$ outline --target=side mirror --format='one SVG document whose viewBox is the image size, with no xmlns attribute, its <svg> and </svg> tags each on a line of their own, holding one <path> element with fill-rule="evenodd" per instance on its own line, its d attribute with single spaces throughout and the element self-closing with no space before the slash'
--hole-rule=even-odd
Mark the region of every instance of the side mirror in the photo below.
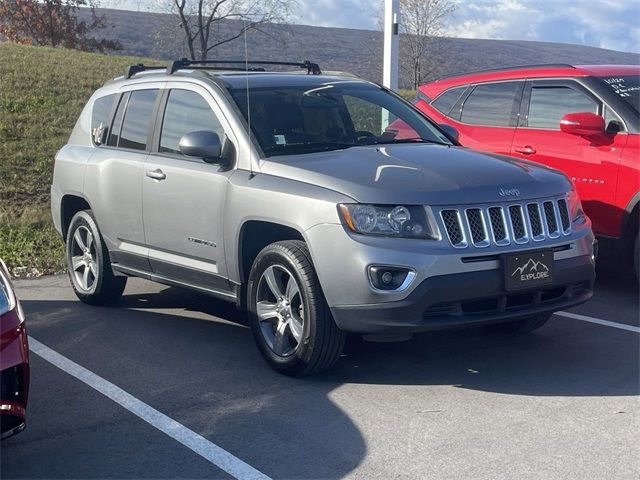
<svg viewBox="0 0 640 480">
<path fill-rule="evenodd" d="M 220 163 L 222 152 L 222 147 L 221 140 L 216 132 L 204 131 L 194 131 L 186 134 L 179 140 L 179 148 L 182 154 L 188 156 L 201 158 L 208 163 Z"/>
<path fill-rule="evenodd" d="M 605 123 L 603 118 L 596 114 L 589 112 L 579 112 L 575 113 L 569 113 L 563 116 L 560 122 L 560 130 L 565 133 L 576 135 L 585 136 L 596 135 L 605 133 Z"/>
<path fill-rule="evenodd" d="M 450 125 L 442 123 L 438 124 L 439 128 L 446 133 L 447 136 L 451 139 L 455 140 L 455 142 L 459 142 L 459 134 L 458 130 L 454 127 Z"/>
</svg>

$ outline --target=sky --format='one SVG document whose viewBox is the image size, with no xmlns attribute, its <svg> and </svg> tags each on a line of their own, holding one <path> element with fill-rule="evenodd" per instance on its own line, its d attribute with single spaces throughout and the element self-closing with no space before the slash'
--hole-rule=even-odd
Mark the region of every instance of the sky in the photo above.
<svg viewBox="0 0 640 480">
<path fill-rule="evenodd" d="M 622 51 L 640 53 L 640 1 L 636 0 L 451 0 L 458 7 L 446 22 L 445 35 L 454 37 L 511 40 L 529 40 L 581 44 Z M 384 0 L 298 0 L 298 6 L 290 22 L 310 25 L 365 29 L 377 29 Z M 100 0 L 101 6 L 108 7 L 138 9 L 150 8 L 156 0 Z"/>
</svg>

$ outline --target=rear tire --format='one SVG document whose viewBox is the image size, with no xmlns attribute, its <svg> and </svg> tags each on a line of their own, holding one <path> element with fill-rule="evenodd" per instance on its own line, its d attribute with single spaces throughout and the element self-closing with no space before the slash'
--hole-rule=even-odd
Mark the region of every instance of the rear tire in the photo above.
<svg viewBox="0 0 640 480">
<path fill-rule="evenodd" d="M 551 318 L 553 314 L 545 313 L 525 318 L 507 322 L 484 326 L 486 330 L 492 333 L 496 333 L 505 334 L 528 333 L 538 329 L 545 325 Z"/>
<path fill-rule="evenodd" d="M 127 277 L 115 277 L 112 271 L 108 251 L 105 246 L 97 225 L 90 210 L 84 210 L 76 213 L 71 220 L 67 234 L 66 245 L 66 259 L 67 267 L 72 286 L 76 295 L 82 302 L 92 305 L 107 305 L 115 302 L 121 297 L 126 285 Z"/>
<path fill-rule="evenodd" d="M 306 244 L 302 241 L 293 240 L 272 243 L 263 249 L 256 258 L 249 274 L 248 295 L 248 306 L 250 322 L 256 344 L 267 363 L 276 371 L 291 376 L 302 376 L 327 370 L 337 362 L 344 348 L 346 334 L 338 328 L 329 311 Z"/>
</svg>

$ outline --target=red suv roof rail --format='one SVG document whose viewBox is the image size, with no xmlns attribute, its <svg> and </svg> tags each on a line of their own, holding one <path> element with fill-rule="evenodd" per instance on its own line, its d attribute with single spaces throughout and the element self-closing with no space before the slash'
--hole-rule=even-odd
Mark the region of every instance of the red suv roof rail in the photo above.
<svg viewBox="0 0 640 480">
<path fill-rule="evenodd" d="M 567 68 L 576 69 L 576 66 L 569 64 L 555 63 L 553 64 L 542 64 L 522 65 L 503 67 L 492 69 L 486 69 L 474 71 L 457 73 L 443 76 L 438 78 L 436 82 L 440 80 L 471 75 L 475 74 L 484 73 L 488 73 L 506 71 L 524 69 L 549 68 Z"/>
</svg>

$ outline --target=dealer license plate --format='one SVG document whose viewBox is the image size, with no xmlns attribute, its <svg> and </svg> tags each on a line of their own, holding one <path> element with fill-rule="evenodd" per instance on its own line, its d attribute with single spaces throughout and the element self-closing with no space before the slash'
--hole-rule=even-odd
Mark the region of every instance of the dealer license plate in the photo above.
<svg viewBox="0 0 640 480">
<path fill-rule="evenodd" d="M 529 288 L 534 288 L 539 286 L 553 283 L 553 250 L 539 250 L 530 252 L 523 252 L 515 254 L 509 254 L 505 256 L 504 265 L 505 286 L 506 290 L 515 290 Z"/>
</svg>

